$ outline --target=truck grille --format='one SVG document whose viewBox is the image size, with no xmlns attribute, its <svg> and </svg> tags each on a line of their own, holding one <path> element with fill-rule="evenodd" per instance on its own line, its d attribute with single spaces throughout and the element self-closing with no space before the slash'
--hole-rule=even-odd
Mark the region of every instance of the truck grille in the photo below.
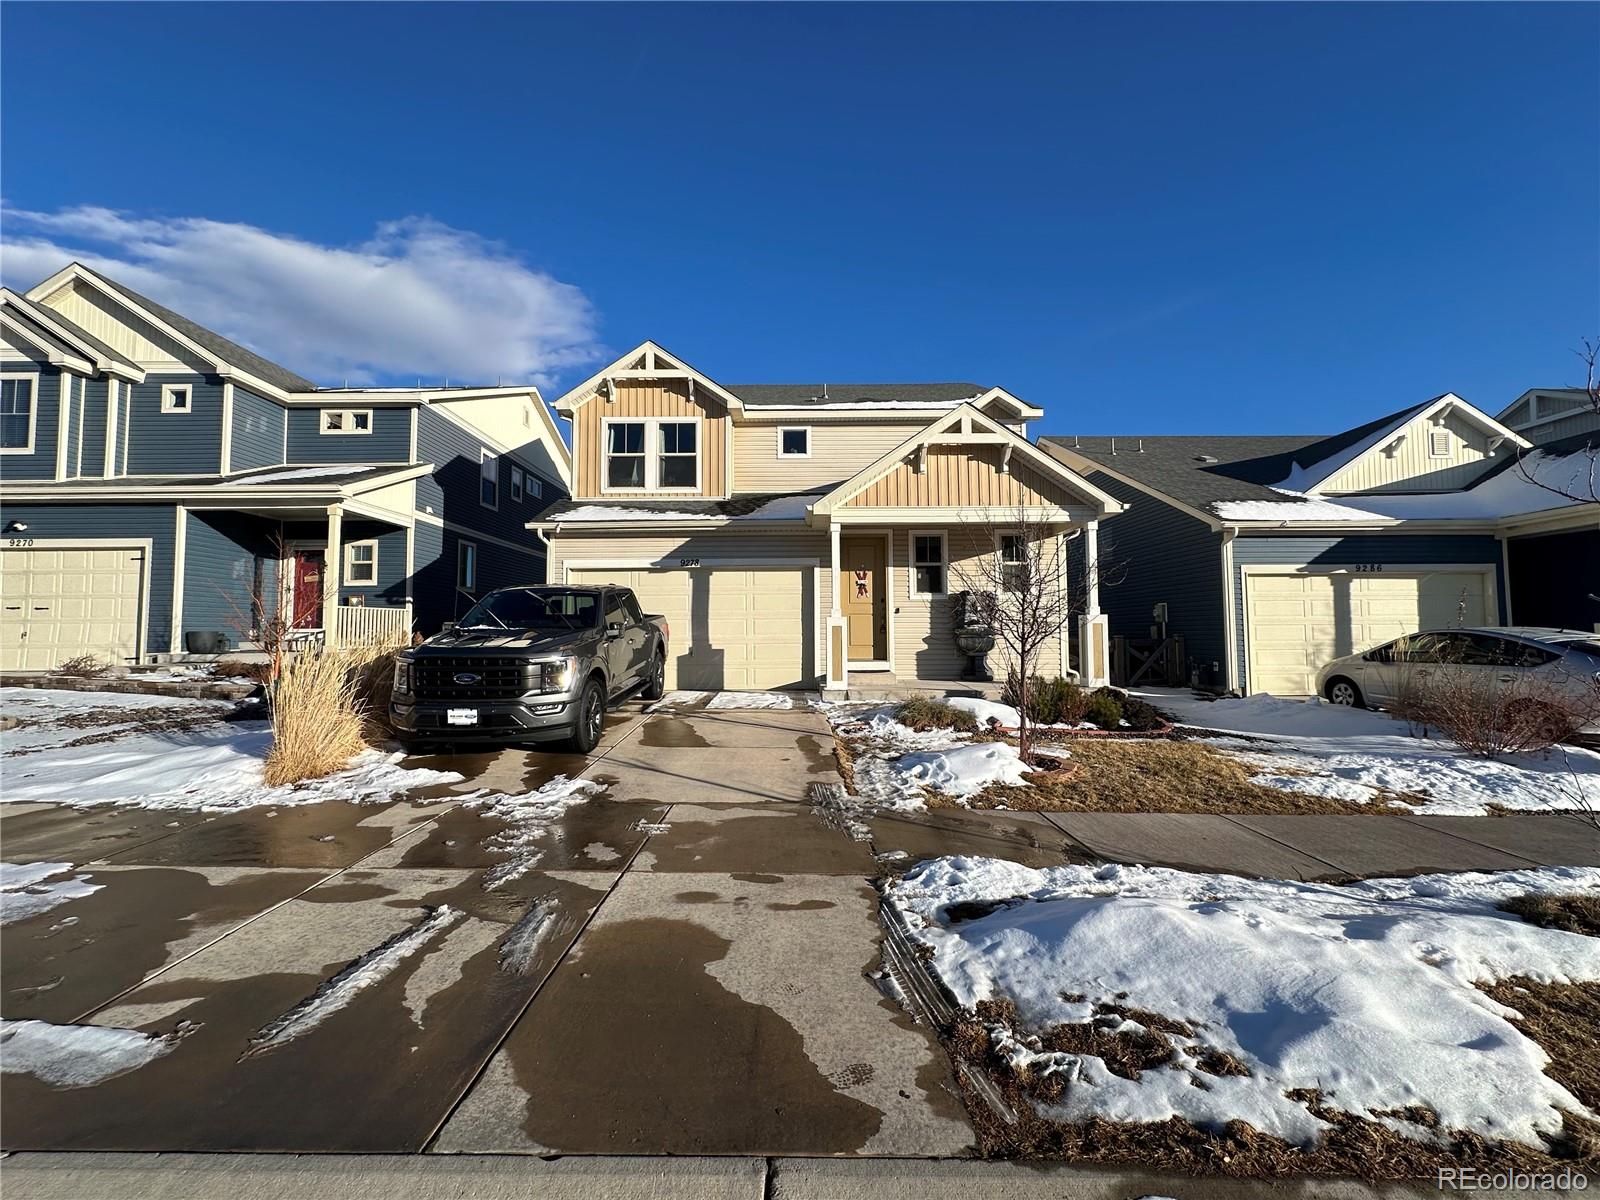
<svg viewBox="0 0 1600 1200">
<path fill-rule="evenodd" d="M 431 657 L 419 659 L 413 664 L 413 691 L 419 700 L 430 701 L 480 700 L 508 700 L 517 698 L 538 686 L 538 666 L 512 658 L 485 656 L 462 656 L 446 658 Z"/>
</svg>

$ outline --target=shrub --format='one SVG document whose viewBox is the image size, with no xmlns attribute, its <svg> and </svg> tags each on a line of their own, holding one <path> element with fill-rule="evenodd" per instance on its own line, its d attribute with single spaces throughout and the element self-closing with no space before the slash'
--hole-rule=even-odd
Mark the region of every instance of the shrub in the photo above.
<svg viewBox="0 0 1600 1200">
<path fill-rule="evenodd" d="M 268 689 L 274 738 L 265 766 L 265 780 L 270 787 L 289 784 L 339 771 L 370 741 L 380 741 L 389 736 L 387 709 L 392 686 L 394 655 L 401 642 L 373 644 L 339 650 L 307 650 L 286 658 L 276 681 Z"/>
<path fill-rule="evenodd" d="M 1412 675 L 1402 688 L 1393 711 L 1422 732 L 1434 731 L 1467 753 L 1483 757 L 1546 749 L 1564 740 L 1600 714 L 1600 702 L 1584 702 L 1570 689 L 1561 687 L 1559 682 L 1520 676 L 1509 683 L 1484 681 L 1482 672 L 1471 667 L 1447 664 L 1433 668 L 1426 676 Z"/>
<path fill-rule="evenodd" d="M 1147 731 L 1159 728 L 1166 724 L 1166 720 L 1160 711 L 1148 703 L 1127 693 L 1108 687 L 1101 687 L 1095 691 L 1094 695 L 1108 697 L 1120 707 L 1123 721 L 1127 722 L 1127 728 L 1136 731 Z"/>
<path fill-rule="evenodd" d="M 976 732 L 978 728 L 977 718 L 971 712 L 953 707 L 941 698 L 916 697 L 901 704 L 895 711 L 895 720 L 919 732 L 936 728 L 951 729 L 963 732 Z"/>
<path fill-rule="evenodd" d="M 224 678 L 243 678 L 260 685 L 270 683 L 273 665 L 270 660 L 255 660 L 231 659 L 217 662 L 214 668 L 214 675 Z"/>
<path fill-rule="evenodd" d="M 1026 714 L 1030 722 L 1043 725 L 1058 724 L 1076 724 L 1082 720 L 1089 701 L 1088 694 L 1077 685 L 1061 677 L 1050 679 L 1034 675 L 1030 680 Z M 1002 693 L 1002 701 L 1013 708 L 1022 709 L 1020 679 L 1014 672 L 1008 677 Z"/>
<path fill-rule="evenodd" d="M 1087 720 L 1100 728 L 1110 730 L 1120 728 L 1123 717 L 1123 706 L 1111 695 L 1098 691 L 1090 698 L 1085 715 Z"/>
<path fill-rule="evenodd" d="M 96 658 L 92 655 L 80 655 L 67 660 L 58 666 L 56 673 L 62 675 L 85 679 L 103 676 L 110 672 L 111 668 L 110 664 Z"/>
</svg>

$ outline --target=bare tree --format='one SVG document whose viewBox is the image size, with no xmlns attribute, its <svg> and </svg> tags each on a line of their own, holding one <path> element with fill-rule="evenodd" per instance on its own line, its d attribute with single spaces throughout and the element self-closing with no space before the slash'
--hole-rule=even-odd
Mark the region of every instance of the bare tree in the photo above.
<svg viewBox="0 0 1600 1200">
<path fill-rule="evenodd" d="M 277 680 L 282 673 L 285 653 L 293 642 L 294 632 L 291 606 L 284 603 L 282 580 L 275 577 L 269 583 L 259 567 L 262 560 L 257 558 L 258 569 L 246 586 L 243 598 L 218 586 L 218 590 L 232 611 L 226 622 L 241 641 L 254 641 L 268 657 L 267 683 Z M 272 554 L 282 571 L 292 558 L 280 532 L 270 539 Z"/>
<path fill-rule="evenodd" d="M 1592 438 L 1587 445 L 1575 454 L 1553 459 L 1537 450 L 1518 453 L 1517 469 L 1522 478 L 1540 488 L 1562 498 L 1582 503 L 1600 502 L 1600 446 Z M 1584 338 L 1580 349 L 1574 351 L 1585 367 L 1585 379 L 1581 387 L 1584 399 L 1572 414 L 1590 413 L 1600 417 L 1600 339 Z"/>
<path fill-rule="evenodd" d="M 971 523 L 968 552 L 957 560 L 953 551 L 952 575 L 961 590 L 987 595 L 991 629 L 1017 679 L 1019 752 L 1024 761 L 1031 762 L 1033 737 L 1029 713 L 1033 681 L 1038 675 L 1043 652 L 1053 639 L 1067 636 L 1074 617 L 1084 612 L 1089 580 L 1107 581 L 1102 564 L 1084 564 L 1078 571 L 1070 571 L 1070 535 L 1064 534 L 1037 509 L 1020 504 L 1007 517 Z"/>
</svg>

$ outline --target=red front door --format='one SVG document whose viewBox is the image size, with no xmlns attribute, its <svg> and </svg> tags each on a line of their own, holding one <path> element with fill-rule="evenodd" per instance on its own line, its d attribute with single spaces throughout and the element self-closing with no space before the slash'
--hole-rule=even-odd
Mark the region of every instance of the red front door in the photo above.
<svg viewBox="0 0 1600 1200">
<path fill-rule="evenodd" d="M 298 549 L 294 551 L 293 598 L 293 627 L 298 629 L 317 628 L 321 626 L 324 585 L 325 551 L 321 549 Z"/>
</svg>

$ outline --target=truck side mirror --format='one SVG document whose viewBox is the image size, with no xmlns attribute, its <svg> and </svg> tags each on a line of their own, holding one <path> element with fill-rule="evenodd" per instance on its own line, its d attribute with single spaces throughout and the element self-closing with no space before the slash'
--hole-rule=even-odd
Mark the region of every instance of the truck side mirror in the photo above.
<svg viewBox="0 0 1600 1200">
<path fill-rule="evenodd" d="M 607 623 L 606 628 L 606 634 L 607 638 L 612 639 L 619 638 L 623 632 L 623 626 L 621 622 L 612 621 Z"/>
</svg>

